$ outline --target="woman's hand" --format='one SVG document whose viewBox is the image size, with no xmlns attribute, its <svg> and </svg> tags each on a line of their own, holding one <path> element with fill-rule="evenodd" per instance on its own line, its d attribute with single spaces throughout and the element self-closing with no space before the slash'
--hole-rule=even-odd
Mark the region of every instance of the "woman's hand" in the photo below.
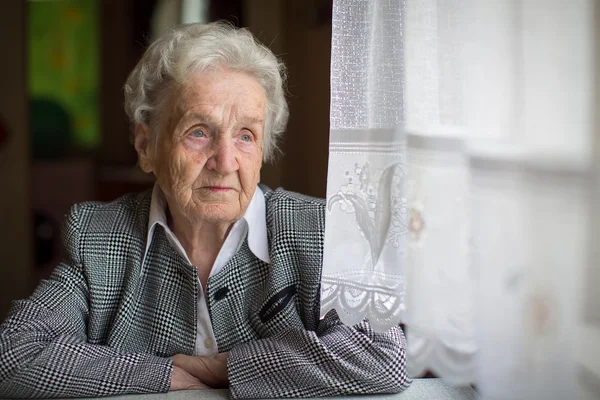
<svg viewBox="0 0 600 400">
<path fill-rule="evenodd" d="M 170 391 L 187 390 L 197 390 L 210 388 L 199 380 L 191 375 L 182 368 L 174 365 L 173 370 L 171 381 Z"/>
<path fill-rule="evenodd" d="M 208 387 L 213 388 L 224 388 L 228 387 L 228 379 L 227 366 L 228 352 L 207 356 L 191 356 L 180 354 L 170 357 L 174 365 L 173 375 L 171 383 L 171 390 L 204 389 Z"/>
</svg>

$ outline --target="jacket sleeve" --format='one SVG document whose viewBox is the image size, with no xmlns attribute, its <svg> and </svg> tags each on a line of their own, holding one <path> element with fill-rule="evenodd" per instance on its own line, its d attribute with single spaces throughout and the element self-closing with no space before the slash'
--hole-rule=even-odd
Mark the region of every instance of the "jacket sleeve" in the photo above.
<svg viewBox="0 0 600 400">
<path fill-rule="evenodd" d="M 229 354 L 228 367 L 232 398 L 318 397 L 353 394 L 398 393 L 409 386 L 411 381 L 406 375 L 406 344 L 401 327 L 395 327 L 384 333 L 375 333 L 366 320 L 352 327 L 342 324 L 334 309 L 320 322 L 316 331 L 293 329 L 282 332 L 272 337 L 242 344 L 233 347 Z"/>
<path fill-rule="evenodd" d="M 168 359 L 146 354 L 123 353 L 107 346 L 88 344 L 86 335 L 88 315 L 88 286 L 82 266 L 79 249 L 80 233 L 76 207 L 67 217 L 63 234 L 66 257 L 48 280 L 42 282 L 30 298 L 15 302 L 11 311 L 0 327 L 0 398 L 79 397 L 105 396 L 127 393 L 141 393 L 164 392 L 169 390 L 173 363 Z"/>
</svg>

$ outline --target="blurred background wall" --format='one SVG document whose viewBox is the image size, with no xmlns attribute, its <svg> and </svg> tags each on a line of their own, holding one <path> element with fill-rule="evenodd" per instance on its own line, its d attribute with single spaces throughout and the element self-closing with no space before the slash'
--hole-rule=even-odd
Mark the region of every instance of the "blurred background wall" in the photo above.
<svg viewBox="0 0 600 400">
<path fill-rule="evenodd" d="M 3 0 L 0 4 L 0 45 L 4 52 L 0 70 L 0 186 L 0 218 L 3 228 L 0 234 L 0 318 L 4 317 L 12 300 L 29 295 L 38 282 L 49 275 L 60 260 L 60 225 L 71 204 L 88 200 L 110 201 L 128 192 L 144 190 L 153 186 L 152 176 L 145 175 L 136 166 L 136 154 L 129 141 L 129 124 L 123 109 L 123 84 L 151 39 L 178 23 L 225 20 L 248 28 L 286 63 L 289 72 L 288 93 L 290 120 L 281 148 L 283 155 L 273 164 L 262 167 L 262 182 L 272 187 L 282 186 L 287 189 L 318 197 L 325 197 L 329 119 L 329 78 L 332 0 Z"/>
<path fill-rule="evenodd" d="M 0 66 L 0 219 L 2 226 L 0 233 L 0 316 L 4 316 L 8 309 L 10 300 L 28 295 L 30 288 L 31 275 L 33 271 L 32 242 L 30 223 L 31 219 L 29 194 L 31 162 L 29 152 L 26 83 L 26 44 L 25 29 L 26 9 L 22 0 L 7 0 L 0 7 L 0 47 L 3 53 Z"/>
</svg>

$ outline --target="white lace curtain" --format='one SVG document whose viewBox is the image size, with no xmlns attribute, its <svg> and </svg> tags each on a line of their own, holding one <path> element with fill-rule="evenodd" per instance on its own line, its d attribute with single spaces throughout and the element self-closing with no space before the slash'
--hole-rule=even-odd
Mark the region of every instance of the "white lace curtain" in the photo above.
<svg viewBox="0 0 600 400">
<path fill-rule="evenodd" d="M 322 282 L 322 315 L 334 307 L 344 322 L 351 325 L 367 317 L 379 331 L 401 322 L 406 325 L 410 371 L 414 376 L 429 369 L 453 383 L 476 383 L 484 398 L 572 398 L 598 392 L 593 383 L 600 373 L 594 346 L 600 351 L 600 300 L 595 289 L 600 282 L 593 241 L 599 239 L 599 189 L 597 173 L 600 149 L 598 137 L 598 59 L 596 33 L 597 6 L 590 0 L 334 0 L 331 78 L 331 122 L 324 266 Z"/>
</svg>

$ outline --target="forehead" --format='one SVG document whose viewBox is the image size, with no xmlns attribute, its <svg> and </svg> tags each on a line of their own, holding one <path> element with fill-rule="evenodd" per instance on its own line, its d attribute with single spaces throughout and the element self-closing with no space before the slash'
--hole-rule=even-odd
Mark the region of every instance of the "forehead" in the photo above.
<svg viewBox="0 0 600 400">
<path fill-rule="evenodd" d="M 180 116 L 190 113 L 218 113 L 226 112 L 238 118 L 243 116 L 255 119 L 264 119 L 266 108 L 266 98 L 264 90 L 255 77 L 246 73 L 222 68 L 192 75 L 183 83 L 175 100 L 175 106 Z"/>
</svg>

